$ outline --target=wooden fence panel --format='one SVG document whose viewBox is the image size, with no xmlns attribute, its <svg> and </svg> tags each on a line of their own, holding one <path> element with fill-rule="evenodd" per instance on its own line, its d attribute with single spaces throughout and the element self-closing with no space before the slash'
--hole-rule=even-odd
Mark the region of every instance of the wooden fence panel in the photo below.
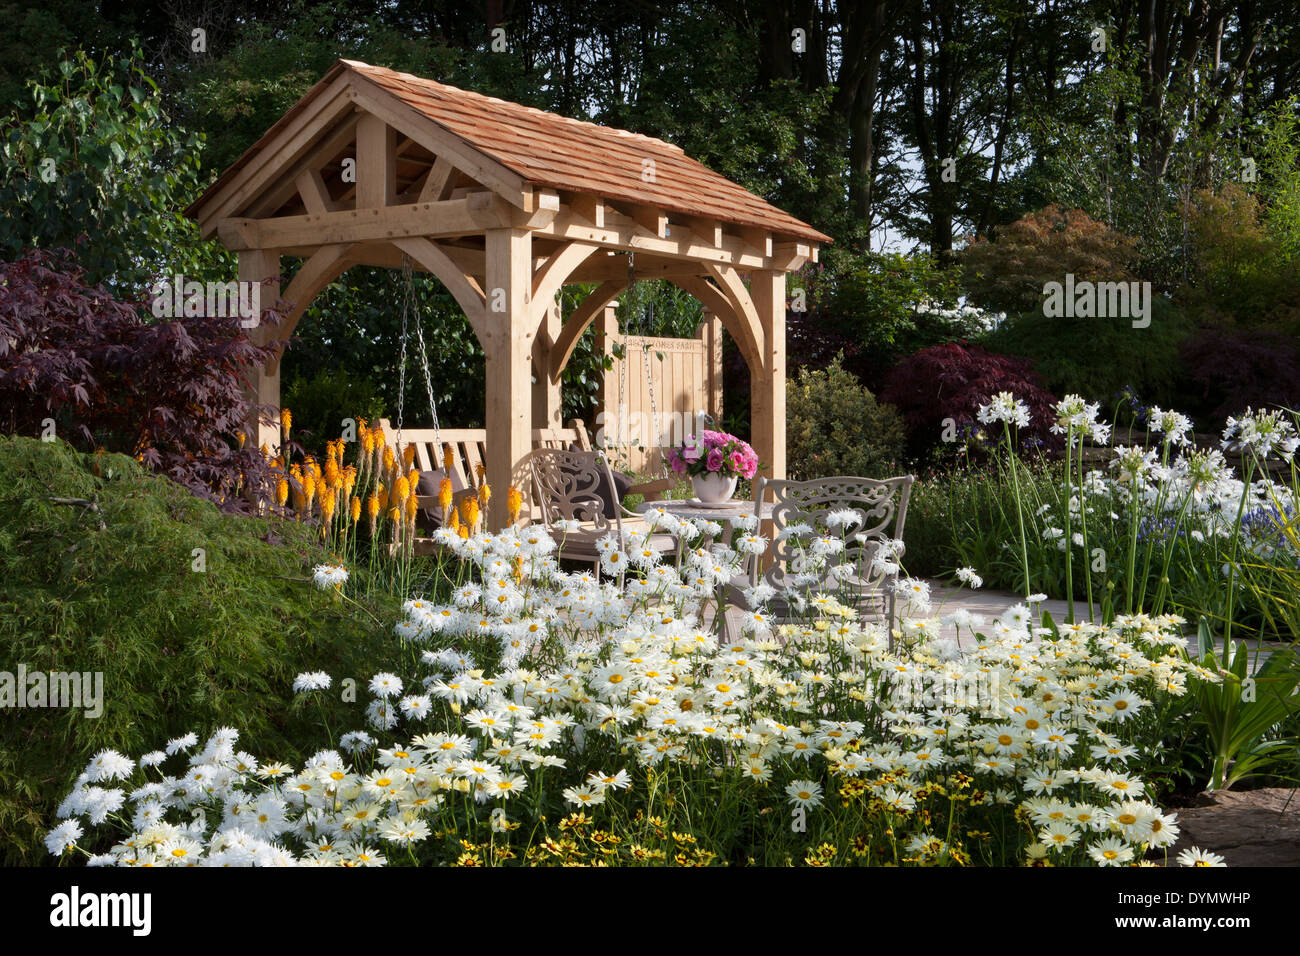
<svg viewBox="0 0 1300 956">
<path fill-rule="evenodd" d="M 623 358 L 614 357 L 613 366 L 605 374 L 600 397 L 601 407 L 596 424 L 596 441 L 618 469 L 644 474 L 659 474 L 664 470 L 663 455 L 667 449 L 679 445 L 686 435 L 697 433 L 707 416 L 718 422 L 722 413 L 720 321 L 707 313 L 694 338 L 686 339 L 619 335 L 611 307 L 597 321 L 597 331 L 611 355 L 616 344 L 624 346 Z"/>
</svg>

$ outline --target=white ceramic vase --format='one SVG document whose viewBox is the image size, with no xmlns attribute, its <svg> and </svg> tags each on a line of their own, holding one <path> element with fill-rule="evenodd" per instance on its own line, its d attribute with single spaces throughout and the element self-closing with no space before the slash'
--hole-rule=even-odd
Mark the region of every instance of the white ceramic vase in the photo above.
<svg viewBox="0 0 1300 956">
<path fill-rule="evenodd" d="M 718 472 L 711 472 L 701 475 L 692 476 L 692 482 L 696 495 L 702 503 L 720 503 L 730 500 L 734 494 L 738 479 L 737 476 L 725 476 Z"/>
</svg>

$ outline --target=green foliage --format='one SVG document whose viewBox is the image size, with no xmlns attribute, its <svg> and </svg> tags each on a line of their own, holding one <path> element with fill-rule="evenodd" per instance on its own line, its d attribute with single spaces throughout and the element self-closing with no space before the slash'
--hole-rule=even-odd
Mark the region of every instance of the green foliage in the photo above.
<svg viewBox="0 0 1300 956">
<path fill-rule="evenodd" d="M 34 863 L 57 801 L 94 752 L 107 747 L 138 753 L 164 746 L 169 738 L 230 725 L 261 746 L 270 741 L 301 759 L 330 742 L 322 726 L 358 725 L 356 706 L 326 694 L 324 714 L 293 704 L 292 679 L 303 670 L 327 670 L 338 681 L 351 676 L 360 682 L 390 662 L 392 639 L 375 636 L 399 616 L 398 602 L 380 595 L 367 600 L 368 619 L 312 587 L 311 565 L 328 560 L 305 525 L 225 515 L 165 478 L 151 476 L 128 457 L 83 455 L 64 443 L 0 437 L 0 649 L 0 671 L 103 672 L 103 714 L 92 720 L 77 709 L 0 709 L 0 840 L 6 864 Z M 52 496 L 93 501 L 98 510 L 55 503 Z M 203 549 L 206 571 L 194 571 L 195 549 Z"/>
<path fill-rule="evenodd" d="M 402 270 L 354 267 L 325 289 L 307 309 L 283 362 L 284 381 L 309 380 L 327 369 L 381 401 L 386 414 L 396 423 L 401 349 L 401 305 L 405 291 Z M 428 394 L 421 366 L 415 321 L 422 327 L 440 423 L 448 427 L 482 427 L 484 411 L 485 371 L 482 351 L 472 328 L 453 296 L 434 278 L 419 272 L 413 274 L 417 308 L 408 325 L 404 419 L 409 426 L 429 427 L 431 423 Z M 338 427 L 336 419 L 323 436 L 331 439 Z M 300 403 L 291 410 L 309 415 L 308 409 Z"/>
<path fill-rule="evenodd" d="M 942 267 L 931 255 L 917 254 L 880 253 L 852 257 L 824 305 L 835 317 L 832 324 L 837 330 L 859 342 L 877 348 L 893 345 L 902 338 L 915 338 L 918 330 L 917 307 L 921 303 L 953 304 L 959 295 L 959 272 L 949 267 Z"/>
<path fill-rule="evenodd" d="M 880 402 L 850 373 L 845 370 L 838 356 L 824 371 L 801 369 L 796 378 L 787 383 L 787 460 L 790 477 L 802 480 L 838 475 L 884 478 L 894 474 L 905 443 L 904 425 L 893 406 Z"/>
<path fill-rule="evenodd" d="M 1276 104 L 1265 113 L 1256 183 L 1256 192 L 1264 206 L 1263 219 L 1266 230 L 1289 263 L 1300 258 L 1300 99 L 1293 97 Z"/>
<path fill-rule="evenodd" d="M 1294 696 L 1300 684 L 1300 660 L 1292 649 L 1276 649 L 1251 676 L 1251 653 L 1244 644 L 1238 644 L 1231 660 L 1218 660 L 1210 642 L 1208 623 L 1202 619 L 1198 635 L 1203 665 L 1222 674 L 1222 683 L 1197 682 L 1193 688 L 1196 703 L 1194 720 L 1205 730 L 1213 763 L 1208 789 L 1229 789 L 1235 784 L 1273 770 L 1281 763 L 1295 759 L 1300 741 L 1295 735 L 1300 729 L 1295 717 L 1300 714 L 1300 700 Z"/>
<path fill-rule="evenodd" d="M 1222 320 L 1225 316 L 1245 325 L 1290 324 L 1292 331 L 1300 330 L 1300 262 L 1284 247 L 1285 233 L 1280 240 L 1265 223 L 1265 211 L 1257 197 L 1238 184 L 1228 184 L 1217 192 L 1203 190 L 1196 193 L 1188 213 L 1192 253 L 1197 268 L 1194 282 L 1182 291 L 1185 299 L 1209 319 Z"/>
<path fill-rule="evenodd" d="M 92 283 L 107 282 L 130 294 L 138 293 L 154 276 L 181 273 L 193 278 L 231 278 L 234 259 L 214 244 L 199 243 L 197 226 L 183 216 L 183 210 L 197 193 L 201 138 L 175 127 L 163 109 L 157 85 L 144 71 L 138 49 L 131 56 L 99 63 L 80 50 L 61 60 L 57 77 L 31 83 L 32 104 L 5 117 L 3 148 L 0 152 L 0 250 L 14 259 L 24 247 L 73 247 L 81 235 L 88 237 L 77 254 Z"/>
<path fill-rule="evenodd" d="M 387 413 L 384 401 L 377 395 L 373 383 L 363 378 L 354 378 L 337 369 L 323 369 L 310 378 L 298 378 L 286 383 L 282 393 L 282 406 L 293 412 L 293 439 L 319 459 L 324 453 L 325 443 L 339 437 L 344 419 L 363 419 L 372 424 Z"/>
<path fill-rule="evenodd" d="M 1130 318 L 1090 318 L 1046 317 L 1039 311 L 1013 315 L 979 341 L 991 351 L 1028 358 L 1049 391 L 1056 395 L 1079 394 L 1107 405 L 1128 385 L 1147 402 L 1165 407 L 1176 404 L 1182 370 L 1179 347 L 1195 329 L 1195 323 L 1163 296 L 1153 294 L 1151 324 L 1146 328 L 1134 328 Z"/>
</svg>

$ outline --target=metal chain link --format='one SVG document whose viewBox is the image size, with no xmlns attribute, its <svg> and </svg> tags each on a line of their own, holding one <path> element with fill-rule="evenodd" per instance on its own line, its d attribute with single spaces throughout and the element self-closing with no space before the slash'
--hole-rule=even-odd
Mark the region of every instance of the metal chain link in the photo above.
<svg viewBox="0 0 1300 956">
<path fill-rule="evenodd" d="M 423 373 L 432 419 L 436 453 L 441 451 L 440 427 L 432 385 L 431 374 L 418 306 L 415 297 L 412 263 L 409 255 L 404 252 L 402 269 L 404 286 L 402 314 L 401 360 L 399 375 L 398 426 L 398 443 L 399 449 L 404 415 L 406 353 L 409 334 L 408 327 L 408 318 L 414 316 L 419 348 L 418 353 Z"/>
<path fill-rule="evenodd" d="M 648 307 L 638 323 L 641 332 L 642 344 L 643 367 L 646 375 L 647 388 L 650 401 L 651 428 L 661 425 L 658 419 L 657 400 L 649 357 L 649 325 L 652 314 L 652 307 Z M 634 252 L 629 249 L 629 293 L 637 286 L 634 267 Z M 662 428 L 659 434 L 653 436 L 656 443 L 662 440 Z M 632 324 L 632 315 L 630 314 L 628 325 Z M 636 306 L 640 303 L 630 302 L 630 306 Z M 629 314 L 634 312 L 634 308 L 629 308 Z"/>
</svg>

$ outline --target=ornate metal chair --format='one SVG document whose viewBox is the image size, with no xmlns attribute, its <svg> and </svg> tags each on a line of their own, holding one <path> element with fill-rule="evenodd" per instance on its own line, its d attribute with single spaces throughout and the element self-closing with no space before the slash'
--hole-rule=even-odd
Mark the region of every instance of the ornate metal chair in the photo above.
<svg viewBox="0 0 1300 956">
<path fill-rule="evenodd" d="M 523 459 L 531 473 L 534 499 L 542 521 L 560 546 L 559 557 L 592 563 L 599 573 L 600 557 L 595 544 L 611 532 L 623 542 L 625 532 L 650 529 L 644 517 L 627 509 L 617 498 L 617 488 L 608 462 L 600 452 L 558 448 L 538 448 Z M 647 545 L 663 552 L 675 551 L 677 543 L 670 535 L 656 533 L 649 536 Z M 581 522 L 579 529 L 560 532 L 555 527 L 562 521 Z M 633 486 L 628 493 L 641 493 L 641 486 Z"/>
<path fill-rule="evenodd" d="M 758 479 L 755 483 L 755 508 L 769 492 L 772 496 L 770 564 L 763 570 L 763 555 L 750 557 L 747 579 L 733 582 L 728 594 L 728 603 L 747 608 L 742 588 L 764 582 L 779 592 L 767 605 L 774 619 L 790 618 L 789 608 L 779 594 L 789 586 L 805 593 L 825 592 L 854 607 L 864 616 L 881 615 L 892 631 L 895 612 L 894 584 L 897 580 L 907 508 L 914 475 L 884 479 L 839 476 L 805 481 Z M 813 556 L 813 543 L 820 535 L 844 541 L 843 551 L 820 567 Z M 856 519 L 849 528 L 832 526 L 827 520 L 835 512 L 851 512 Z M 849 564 L 850 571 L 837 578 L 830 573 L 832 564 Z M 880 566 L 875 559 L 887 554 L 892 568 Z M 801 525 L 811 529 L 805 534 L 791 533 Z"/>
</svg>

